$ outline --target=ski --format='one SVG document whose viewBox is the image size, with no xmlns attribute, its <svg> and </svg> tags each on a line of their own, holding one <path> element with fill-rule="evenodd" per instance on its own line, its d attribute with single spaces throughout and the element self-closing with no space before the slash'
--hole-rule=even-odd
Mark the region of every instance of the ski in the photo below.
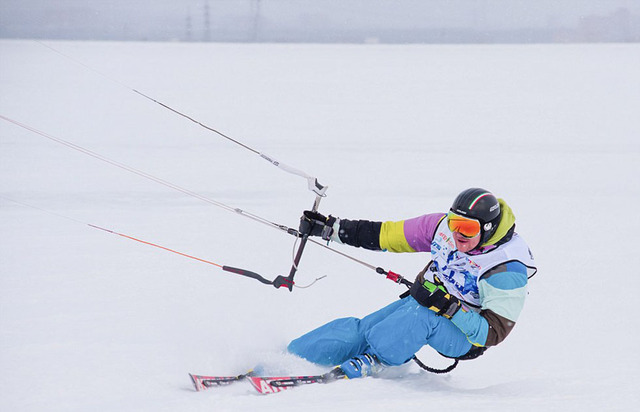
<svg viewBox="0 0 640 412">
<path fill-rule="evenodd" d="M 213 387 L 225 386 L 243 380 L 251 375 L 254 372 L 251 370 L 246 373 L 234 376 L 215 376 L 199 375 L 189 374 L 194 386 L 196 391 L 201 391 Z"/>
<path fill-rule="evenodd" d="M 315 383 L 326 383 L 347 377 L 337 368 L 329 372 L 321 375 L 297 376 L 261 376 L 255 375 L 253 370 L 246 373 L 235 376 L 221 376 L 199 375 L 189 374 L 196 391 L 200 391 L 215 387 L 225 386 L 239 381 L 248 380 L 256 391 L 261 394 L 268 394 L 277 393 L 297 386 Z"/>
<path fill-rule="evenodd" d="M 327 383 L 346 378 L 342 372 L 335 369 L 327 373 L 321 375 L 301 376 L 284 376 L 276 377 L 254 376 L 248 376 L 248 380 L 257 391 L 261 394 L 268 394 L 277 393 L 297 386 L 316 383 Z"/>
</svg>

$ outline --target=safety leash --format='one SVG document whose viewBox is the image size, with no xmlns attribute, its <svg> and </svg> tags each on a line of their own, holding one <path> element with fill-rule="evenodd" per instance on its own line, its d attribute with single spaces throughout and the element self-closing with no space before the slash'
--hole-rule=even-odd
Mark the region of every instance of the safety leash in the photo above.
<svg viewBox="0 0 640 412">
<path fill-rule="evenodd" d="M 458 366 L 459 360 L 457 359 L 454 360 L 454 363 L 446 368 L 442 369 L 433 368 L 426 365 L 415 356 L 412 359 L 423 369 L 431 373 L 438 374 L 445 374 L 450 372 Z"/>
</svg>

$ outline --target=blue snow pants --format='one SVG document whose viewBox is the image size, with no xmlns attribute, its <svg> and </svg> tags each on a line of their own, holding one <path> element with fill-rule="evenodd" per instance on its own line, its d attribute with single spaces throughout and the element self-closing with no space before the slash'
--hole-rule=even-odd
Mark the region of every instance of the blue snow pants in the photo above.
<svg viewBox="0 0 640 412">
<path fill-rule="evenodd" d="M 429 345 L 442 354 L 451 357 L 462 356 L 470 350 L 471 345 L 464 334 L 449 320 L 420 305 L 413 297 L 409 296 L 374 312 L 361 319 L 353 317 L 336 319 L 290 342 L 288 351 L 317 364 L 328 366 L 339 365 L 352 357 L 366 352 L 376 355 L 381 362 L 388 365 L 399 365 L 409 361 L 422 346 Z"/>
</svg>

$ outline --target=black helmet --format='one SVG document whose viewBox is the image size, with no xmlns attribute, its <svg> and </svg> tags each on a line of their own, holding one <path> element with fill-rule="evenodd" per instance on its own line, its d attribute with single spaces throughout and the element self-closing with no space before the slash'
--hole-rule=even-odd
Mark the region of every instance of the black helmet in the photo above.
<svg viewBox="0 0 640 412">
<path fill-rule="evenodd" d="M 455 213 L 463 216 L 479 220 L 481 224 L 481 240 L 479 246 L 485 243 L 495 232 L 501 219 L 501 212 L 499 203 L 496 197 L 490 192 L 484 189 L 478 188 L 471 188 L 465 190 L 458 195 L 454 201 L 450 210 Z"/>
</svg>

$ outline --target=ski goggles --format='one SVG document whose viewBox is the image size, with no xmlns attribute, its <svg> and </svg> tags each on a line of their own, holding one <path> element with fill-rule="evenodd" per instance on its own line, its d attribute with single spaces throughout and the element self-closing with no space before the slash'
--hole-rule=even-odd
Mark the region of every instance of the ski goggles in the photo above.
<svg viewBox="0 0 640 412">
<path fill-rule="evenodd" d="M 447 215 L 447 221 L 449 229 L 453 232 L 457 232 L 466 238 L 473 238 L 480 234 L 481 230 L 481 224 L 477 219 L 473 219 L 458 215 L 450 211 Z"/>
</svg>

